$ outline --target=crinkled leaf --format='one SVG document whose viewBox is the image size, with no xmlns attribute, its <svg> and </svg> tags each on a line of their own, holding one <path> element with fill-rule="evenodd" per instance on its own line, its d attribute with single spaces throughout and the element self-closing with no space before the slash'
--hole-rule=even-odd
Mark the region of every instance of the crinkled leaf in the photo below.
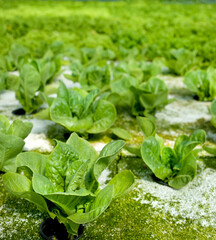
<svg viewBox="0 0 216 240">
<path fill-rule="evenodd" d="M 82 160 L 86 160 L 90 159 L 93 163 L 95 161 L 98 156 L 97 152 L 94 148 L 89 142 L 84 139 L 80 137 L 75 133 L 72 133 L 66 143 L 70 145 L 73 149 L 75 153 L 80 157 L 78 158 Z"/>
<path fill-rule="evenodd" d="M 46 175 L 49 179 L 54 185 L 57 191 L 64 192 L 66 187 L 65 183 L 65 179 L 67 175 L 68 168 L 70 167 L 71 163 L 77 160 L 79 160 L 79 156 L 72 150 L 74 149 L 70 147 L 70 145 L 60 142 L 58 142 L 57 145 L 53 151 L 50 155 L 47 162 L 46 169 Z"/>
<path fill-rule="evenodd" d="M 169 147 L 164 147 L 162 150 L 161 156 L 161 160 L 164 165 L 167 166 L 173 166 L 177 164 L 178 162 L 177 156 L 176 155 L 174 151 L 174 150 Z"/>
</svg>

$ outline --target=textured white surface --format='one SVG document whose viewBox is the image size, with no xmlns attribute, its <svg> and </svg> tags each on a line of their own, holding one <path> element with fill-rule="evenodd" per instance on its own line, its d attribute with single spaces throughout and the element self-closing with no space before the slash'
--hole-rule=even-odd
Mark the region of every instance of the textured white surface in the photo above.
<svg viewBox="0 0 216 240">
<path fill-rule="evenodd" d="M 169 124 L 171 124 L 192 123 L 202 119 L 206 121 L 210 121 L 211 117 L 208 108 L 210 104 L 209 102 L 200 102 L 193 100 L 187 100 L 179 99 L 165 106 L 165 108 L 157 112 L 155 116 L 156 116 L 158 122 L 161 121 L 166 121 L 168 125 Z"/>
<path fill-rule="evenodd" d="M 208 168 L 204 168 L 204 163 L 203 165 L 200 161 L 199 165 L 201 169 L 195 179 L 182 189 L 178 190 L 173 189 L 167 186 L 162 185 L 152 181 L 151 177 L 148 175 L 137 181 L 138 184 L 136 188 L 138 192 L 138 197 L 135 199 L 143 204 L 150 204 L 152 207 L 169 214 L 178 220 L 179 216 L 186 221 L 188 219 L 192 219 L 204 226 L 211 226 L 216 227 L 216 185 L 216 171 L 212 169 Z M 150 199 L 146 197 L 148 193 L 151 196 Z"/>
<path fill-rule="evenodd" d="M 44 153 L 48 153 L 52 151 L 53 149 L 53 147 L 51 143 L 46 137 L 44 133 L 38 134 L 30 133 L 26 139 L 25 138 L 25 142 L 24 151 L 38 151 Z"/>
</svg>

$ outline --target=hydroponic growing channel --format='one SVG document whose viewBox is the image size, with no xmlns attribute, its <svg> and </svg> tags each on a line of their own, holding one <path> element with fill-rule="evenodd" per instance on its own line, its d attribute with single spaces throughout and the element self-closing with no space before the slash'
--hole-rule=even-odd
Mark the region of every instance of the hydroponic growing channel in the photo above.
<svg viewBox="0 0 216 240">
<path fill-rule="evenodd" d="M 216 239 L 216 109 L 215 14 L 216 6 L 212 4 L 197 3 L 186 5 L 181 2 L 147 1 L 86 2 L 60 1 L 0 1 L 0 167 L 0 239 L 46 239 L 46 235 L 55 235 L 55 239 L 115 239 L 119 240 L 144 239 Z"/>
</svg>

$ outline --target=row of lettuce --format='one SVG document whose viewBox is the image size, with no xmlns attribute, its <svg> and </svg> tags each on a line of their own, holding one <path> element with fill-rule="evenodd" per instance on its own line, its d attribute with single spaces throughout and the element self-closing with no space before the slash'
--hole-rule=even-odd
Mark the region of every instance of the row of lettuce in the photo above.
<svg viewBox="0 0 216 240">
<path fill-rule="evenodd" d="M 10 50 L 12 44 L 15 42 L 21 43 L 29 49 L 29 54 L 34 57 L 41 58 L 44 54 L 48 45 L 54 40 L 60 40 L 65 42 L 66 47 L 58 46 L 69 56 L 79 56 L 85 61 L 89 61 L 93 56 L 101 59 L 105 58 L 116 61 L 130 59 L 153 61 L 156 59 L 162 59 L 174 74 L 183 74 L 190 69 L 198 67 L 205 68 L 212 64 L 215 68 L 215 41 L 216 37 L 214 29 L 215 25 L 215 5 L 193 5 L 169 4 L 163 4 L 157 1 L 150 5 L 148 1 L 133 1 L 130 3 L 118 2 L 110 4 L 99 2 L 95 4 L 91 3 L 57 2 L 53 3 L 47 2 L 37 2 L 31 3 L 24 1 L 18 3 L 10 1 L 2 1 L 1 6 L 2 14 L 0 20 L 1 29 L 0 33 L 1 63 L 5 62 L 4 58 Z M 36 6 L 38 10 L 32 13 L 33 6 Z M 59 9 L 65 14 L 59 15 Z M 14 11 L 17 7 L 20 11 Z M 52 12 L 51 8 L 49 4 L 52 4 Z"/>
<path fill-rule="evenodd" d="M 143 159 L 145 165 L 149 167 L 158 181 L 160 180 L 171 187 L 179 190 L 193 180 L 196 175 L 198 154 L 202 149 L 216 156 L 216 149 L 214 145 L 205 144 L 206 134 L 204 130 L 194 131 L 190 136 L 180 135 L 176 140 L 174 148 L 165 146 L 163 139 L 156 134 L 156 127 L 153 116 L 156 110 L 169 103 L 167 85 L 155 76 L 161 72 L 161 67 L 155 63 L 139 62 L 109 62 L 101 66 L 99 62 L 94 62 L 90 64 L 84 64 L 78 59 L 73 59 L 70 63 L 71 74 L 67 78 L 80 83 L 81 88 L 67 88 L 63 82 L 55 82 L 56 77 L 61 73 L 62 55 L 56 54 L 49 48 L 42 59 L 32 59 L 27 56 L 19 56 L 12 70 L 18 70 L 19 77 L 5 71 L 1 75 L 2 90 L 9 89 L 15 91 L 16 96 L 27 114 L 34 113 L 36 117 L 43 119 L 49 119 L 63 126 L 72 133 L 66 143 L 59 141 L 54 141 L 55 149 L 48 155 L 32 152 L 22 152 L 25 140 L 32 128 L 32 124 L 16 119 L 10 124 L 9 120 L 3 115 L 0 116 L 0 149 L 1 153 L 0 166 L 0 171 L 6 172 L 3 176 L 4 187 L 10 192 L 35 204 L 39 210 L 47 213 L 52 218 L 57 218 L 59 222 L 64 223 L 70 237 L 78 234 L 79 225 L 93 221 L 107 209 L 112 200 L 125 194 L 132 188 L 135 181 L 133 173 L 128 169 L 116 174 L 113 178 L 105 187 L 101 188 L 98 180 L 104 169 L 113 164 L 123 148 L 134 155 Z M 184 82 L 200 100 L 210 100 L 215 98 L 214 69 L 210 68 L 206 70 L 189 71 L 185 76 Z M 140 145 L 131 145 L 123 140 L 129 140 L 131 136 L 125 129 L 114 126 L 117 116 L 122 110 L 137 117 L 137 122 L 144 136 L 144 142 Z M 76 134 L 97 134 L 111 130 L 120 140 L 112 141 L 103 148 L 99 155 L 88 142 Z M 212 123 L 215 124 L 216 112 L 216 101 L 211 103 Z M 45 101 L 47 104 L 47 108 L 40 107 Z M 52 93 L 57 93 L 56 97 L 52 97 Z M 199 144 L 203 148 L 196 148 Z"/>
<path fill-rule="evenodd" d="M 190 136 L 180 135 L 176 140 L 173 148 L 165 146 L 163 139 L 156 134 L 156 127 L 153 121 L 145 117 L 137 117 L 137 121 L 144 136 L 144 142 L 140 145 L 128 145 L 121 139 L 109 142 L 98 154 L 94 148 L 88 141 L 80 137 L 76 133 L 72 133 L 66 142 L 54 140 L 55 147 L 49 155 L 35 152 L 22 152 L 25 137 L 30 133 L 32 127 L 32 123 L 22 121 L 17 119 L 10 124 L 9 120 L 3 115 L 0 115 L 0 149 L 1 153 L 0 164 L 0 171 L 6 172 L 3 176 L 4 187 L 11 193 L 34 203 L 40 211 L 45 212 L 52 218 L 57 218 L 59 222 L 64 224 L 70 237 L 77 235 L 80 224 L 85 224 L 94 220 L 100 216 L 108 207 L 112 200 L 122 196 L 132 189 L 135 181 L 133 173 L 129 170 L 123 170 L 115 175 L 103 188 L 99 183 L 99 179 L 103 171 L 112 164 L 115 164 L 116 159 L 123 148 L 135 155 L 142 158 L 144 162 L 151 170 L 157 179 L 162 181 L 175 189 L 179 189 L 183 187 L 193 180 L 196 175 L 197 169 L 197 154 L 204 149 L 212 154 L 216 153 L 216 148 L 205 144 L 206 134 L 204 130 L 196 130 Z M 204 148 L 197 148 L 198 144 Z"/>
<path fill-rule="evenodd" d="M 64 97 L 68 95 L 72 98 L 80 99 L 87 96 L 87 91 L 94 90 L 91 94 L 92 102 L 100 95 L 101 99 L 110 101 L 117 107 L 127 108 L 134 115 L 147 115 L 155 112 L 155 110 L 168 103 L 168 89 L 164 82 L 156 77 L 158 74 L 162 73 L 162 66 L 160 62 L 150 62 L 130 60 L 117 62 L 109 61 L 100 54 L 98 55 L 104 60 L 96 60 L 85 63 L 79 58 L 75 57 L 64 60 L 64 56 L 59 49 L 62 43 L 55 42 L 50 45 L 42 58 L 31 58 L 28 54 L 28 49 L 21 45 L 13 44 L 8 57 L 10 60 L 10 69 L 5 69 L 0 72 L 0 90 L 9 89 L 15 91 L 16 96 L 22 105 L 26 113 L 31 113 L 35 111 L 45 102 L 52 106 L 53 99 L 47 95 L 58 92 L 56 87 L 50 85 L 54 80 L 62 71 L 62 64 L 67 64 L 72 73 L 64 75 L 69 79 L 80 84 L 83 90 L 75 89 L 76 93 L 67 93 Z M 212 101 L 216 96 L 216 69 L 210 67 L 206 70 L 191 70 L 185 74 L 184 82 L 199 100 L 204 101 Z M 69 99 L 65 99 L 69 108 L 75 108 L 70 104 L 76 104 L 74 99 L 68 102 Z M 84 105 L 75 114 L 79 118 L 86 113 L 81 114 Z M 58 93 L 58 99 L 63 98 L 60 93 L 64 86 L 60 85 Z M 9 71 L 19 71 L 19 76 L 13 75 Z"/>
</svg>

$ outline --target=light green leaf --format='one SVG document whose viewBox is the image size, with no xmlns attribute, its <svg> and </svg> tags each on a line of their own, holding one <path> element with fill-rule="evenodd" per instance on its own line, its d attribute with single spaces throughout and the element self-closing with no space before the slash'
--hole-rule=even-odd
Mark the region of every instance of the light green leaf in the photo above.
<svg viewBox="0 0 216 240">
<path fill-rule="evenodd" d="M 25 143 L 21 138 L 14 136 L 9 135 L 5 135 L 0 133 L 0 145 L 1 145 L 5 147 L 5 158 L 6 160 L 12 158 L 14 158 L 17 154 L 21 152 Z"/>
<path fill-rule="evenodd" d="M 89 133 L 99 133 L 105 131 L 111 127 L 115 121 L 116 119 L 116 111 L 115 106 L 111 103 L 107 101 L 103 100 L 100 100 L 97 106 L 93 116 L 93 126 L 89 129 L 86 131 Z"/>
<path fill-rule="evenodd" d="M 105 169 L 111 164 L 123 147 L 124 147 L 125 143 L 123 140 L 119 140 L 111 142 L 104 147 L 100 153 L 100 155 L 96 162 L 94 166 L 94 175 L 96 179 L 98 179 L 104 169 Z"/>
<path fill-rule="evenodd" d="M 50 155 L 47 162 L 46 167 L 46 172 L 45 176 L 49 178 L 49 179 L 54 185 L 56 189 L 56 191 L 63 192 L 64 192 L 66 188 L 65 181 L 67 174 L 68 169 L 73 162 L 79 160 L 79 155 L 73 151 L 73 148 L 69 145 L 62 142 L 58 141 L 56 146 L 52 153 Z"/>
<path fill-rule="evenodd" d="M 11 193 L 15 195 L 25 199 L 35 204 L 39 210 L 43 212 L 47 212 L 53 219 L 55 216 L 54 214 L 50 212 L 47 206 L 46 202 L 43 197 L 32 191 L 31 182 L 28 178 L 24 176 L 17 173 L 7 173 L 3 175 L 3 182 L 6 189 Z"/>
<path fill-rule="evenodd" d="M 95 199 L 91 205 L 89 211 L 84 213 L 78 212 L 69 216 L 68 219 L 74 222 L 80 224 L 84 224 L 93 221 L 101 215 L 107 208 L 111 202 L 114 192 L 114 186 L 112 185 L 108 185 L 98 193 Z"/>
<path fill-rule="evenodd" d="M 80 189 L 79 191 L 67 193 L 65 192 L 58 192 L 44 195 L 45 198 L 49 200 L 62 210 L 64 214 L 70 215 L 75 213 L 77 209 L 78 206 L 82 206 L 83 209 L 85 207 L 83 206 L 87 203 L 92 201 L 95 197 L 92 196 L 91 192 L 90 192 L 85 189 Z"/>
<path fill-rule="evenodd" d="M 48 158 L 48 155 L 41 154 L 36 152 L 23 152 L 25 153 L 21 153 L 17 156 L 16 161 L 17 167 L 20 167 L 25 166 L 29 168 L 30 168 L 33 173 L 37 173 L 43 175 L 45 174 L 45 170 Z"/>
<path fill-rule="evenodd" d="M 148 137 L 143 141 L 143 142 L 141 146 L 141 154 L 142 158 L 145 163 L 152 171 L 155 175 L 157 177 L 162 180 L 164 180 L 169 177 L 172 173 L 172 170 L 168 167 L 164 165 L 161 161 L 160 156 L 160 146 L 157 140 L 152 136 Z"/>
<path fill-rule="evenodd" d="M 32 179 L 32 186 L 35 192 L 41 195 L 44 195 L 48 194 L 53 193 L 57 190 L 56 189 L 53 183 L 46 177 L 40 174 L 36 173 L 34 173 Z"/>
<path fill-rule="evenodd" d="M 169 186 L 170 186 L 176 189 L 179 189 L 185 186 L 192 180 L 190 176 L 188 175 L 177 175 L 176 177 L 169 180 L 168 182 Z"/>
<path fill-rule="evenodd" d="M 10 134 L 14 136 L 20 137 L 20 138 L 24 139 L 28 136 L 32 129 L 33 125 L 31 122 L 24 122 L 18 119 L 14 120 L 12 124 L 11 124 L 9 129 L 8 130 L 8 134 Z"/>
<path fill-rule="evenodd" d="M 125 140 L 130 140 L 131 138 L 131 136 L 129 132 L 122 128 L 118 127 L 114 127 L 114 128 L 109 129 L 112 131 L 113 135 L 114 134 L 118 137 Z"/>
<path fill-rule="evenodd" d="M 128 170 L 125 170 L 115 175 L 109 183 L 108 185 L 114 185 L 114 193 L 113 198 L 116 198 L 121 197 L 130 191 L 135 181 L 134 176 L 132 172 Z"/>
<path fill-rule="evenodd" d="M 215 156 L 216 156 L 216 145 L 214 144 L 207 143 L 203 145 L 203 149 L 207 152 Z"/>
<path fill-rule="evenodd" d="M 39 89 L 41 85 L 41 77 L 38 71 L 30 64 L 24 64 L 20 72 L 20 77 L 21 79 L 19 87 L 16 93 L 16 95 L 18 98 L 24 109 L 27 113 L 30 113 L 38 107 L 41 103 L 36 100 L 36 96 L 35 94 Z"/>
<path fill-rule="evenodd" d="M 6 134 L 8 130 L 9 126 L 10 128 L 10 123 L 7 117 L 3 115 L 0 115 L 0 132 Z"/>
<path fill-rule="evenodd" d="M 75 133 L 72 133 L 66 143 L 70 145 L 77 154 L 78 156 L 79 154 L 79 159 L 83 160 L 87 160 L 89 159 L 94 161 L 98 156 L 97 152 L 94 148 L 89 142 L 84 139 L 80 137 Z"/>
<path fill-rule="evenodd" d="M 154 122 L 150 119 L 145 117 L 137 117 L 136 119 L 140 128 L 143 133 L 145 137 L 154 136 L 156 131 L 156 126 Z"/>
</svg>

